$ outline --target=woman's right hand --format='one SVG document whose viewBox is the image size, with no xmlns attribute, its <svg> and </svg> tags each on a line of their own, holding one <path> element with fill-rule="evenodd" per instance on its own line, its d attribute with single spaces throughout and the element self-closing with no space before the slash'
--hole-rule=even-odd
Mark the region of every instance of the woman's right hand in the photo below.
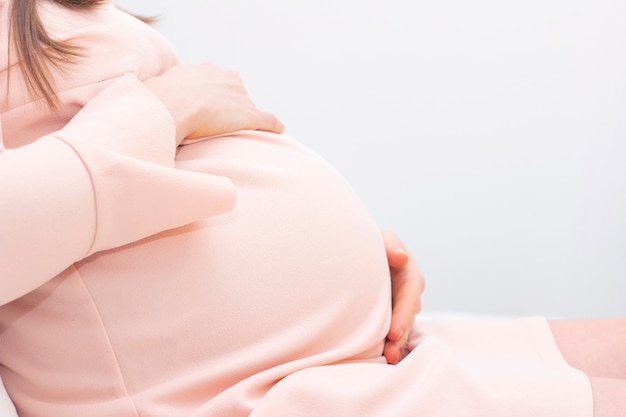
<svg viewBox="0 0 626 417">
<path fill-rule="evenodd" d="M 202 64 L 180 64 L 171 68 L 159 76 L 151 78 L 145 81 L 146 86 L 162 101 L 171 114 L 176 124 L 177 135 L 177 144 L 188 138 L 197 138 L 222 134 L 240 130 L 262 130 L 280 133 L 284 130 L 283 124 L 271 113 L 258 109 L 253 103 L 244 87 L 241 79 L 236 72 L 223 70 L 211 63 Z"/>
</svg>

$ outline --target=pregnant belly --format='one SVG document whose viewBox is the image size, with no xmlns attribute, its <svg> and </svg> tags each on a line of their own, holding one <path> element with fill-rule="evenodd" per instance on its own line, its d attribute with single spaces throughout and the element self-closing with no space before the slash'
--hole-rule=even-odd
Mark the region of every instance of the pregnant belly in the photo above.
<svg viewBox="0 0 626 417">
<path fill-rule="evenodd" d="M 294 361 L 315 357 L 316 364 L 358 359 L 371 359 L 381 354 L 389 319 L 390 299 L 388 268 L 380 233 L 356 195 L 341 176 L 321 158 L 285 137 L 257 132 L 243 132 L 236 135 L 213 138 L 184 146 L 179 152 L 177 164 L 183 169 L 200 169 L 230 178 L 236 186 L 237 204 L 232 212 L 172 231 L 122 249 L 99 255 L 79 267 L 107 326 L 113 329 L 109 336 L 123 366 L 137 370 L 137 379 L 133 383 L 148 390 L 147 381 L 164 379 L 163 358 L 167 358 L 167 372 L 198 372 L 227 386 L 256 373 Z M 134 373 L 126 370 L 127 378 Z"/>
</svg>

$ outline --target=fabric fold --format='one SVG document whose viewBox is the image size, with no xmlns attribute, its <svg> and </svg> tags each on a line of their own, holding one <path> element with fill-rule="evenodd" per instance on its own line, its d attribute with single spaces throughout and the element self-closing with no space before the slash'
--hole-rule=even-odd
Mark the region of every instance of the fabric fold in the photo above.
<svg viewBox="0 0 626 417">
<path fill-rule="evenodd" d="M 80 142 L 70 144 L 81 157 L 89 172 L 94 192 L 96 211 L 96 231 L 94 241 L 86 255 L 99 251 L 118 247 L 133 242 L 160 232 L 191 223 L 195 221 L 231 210 L 235 204 L 236 198 L 235 187 L 230 179 L 205 173 L 200 173 L 171 168 L 128 157 Z"/>
</svg>

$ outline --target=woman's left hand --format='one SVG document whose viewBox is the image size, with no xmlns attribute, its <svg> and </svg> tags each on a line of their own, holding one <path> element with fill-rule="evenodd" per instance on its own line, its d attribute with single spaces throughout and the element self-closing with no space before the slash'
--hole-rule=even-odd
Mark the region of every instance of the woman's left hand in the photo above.
<svg viewBox="0 0 626 417">
<path fill-rule="evenodd" d="M 415 316 L 421 309 L 420 297 L 425 287 L 424 279 L 420 270 L 412 257 L 396 234 L 392 232 L 384 231 L 382 233 L 390 269 L 392 288 L 392 307 L 393 305 L 391 324 L 384 347 L 384 355 L 389 364 L 397 364 L 406 354 L 406 348 L 409 335 Z"/>
<path fill-rule="evenodd" d="M 170 113 L 176 125 L 176 143 L 180 144 L 183 139 L 206 137 L 242 130 L 261 130 L 280 133 L 284 130 L 283 124 L 271 113 L 259 109 L 254 105 L 247 92 L 239 75 L 232 71 L 226 71 L 211 63 L 201 64 L 179 64 L 170 68 L 162 74 L 144 81 L 145 85 L 161 100 Z"/>
</svg>

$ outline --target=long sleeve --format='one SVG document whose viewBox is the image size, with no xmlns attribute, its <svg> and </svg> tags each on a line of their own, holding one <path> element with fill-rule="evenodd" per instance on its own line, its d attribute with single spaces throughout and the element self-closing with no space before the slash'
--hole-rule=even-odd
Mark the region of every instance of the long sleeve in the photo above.
<svg viewBox="0 0 626 417">
<path fill-rule="evenodd" d="M 92 100 L 62 129 L 17 149 L 0 150 L 0 218 L 3 226 L 0 235 L 0 305 L 19 297 L 39 286 L 76 262 L 95 252 L 121 246 L 163 231 L 232 209 L 235 199 L 233 183 L 226 178 L 175 169 L 175 127 L 170 115 L 160 101 L 132 75 L 125 75 L 115 81 Z"/>
</svg>

